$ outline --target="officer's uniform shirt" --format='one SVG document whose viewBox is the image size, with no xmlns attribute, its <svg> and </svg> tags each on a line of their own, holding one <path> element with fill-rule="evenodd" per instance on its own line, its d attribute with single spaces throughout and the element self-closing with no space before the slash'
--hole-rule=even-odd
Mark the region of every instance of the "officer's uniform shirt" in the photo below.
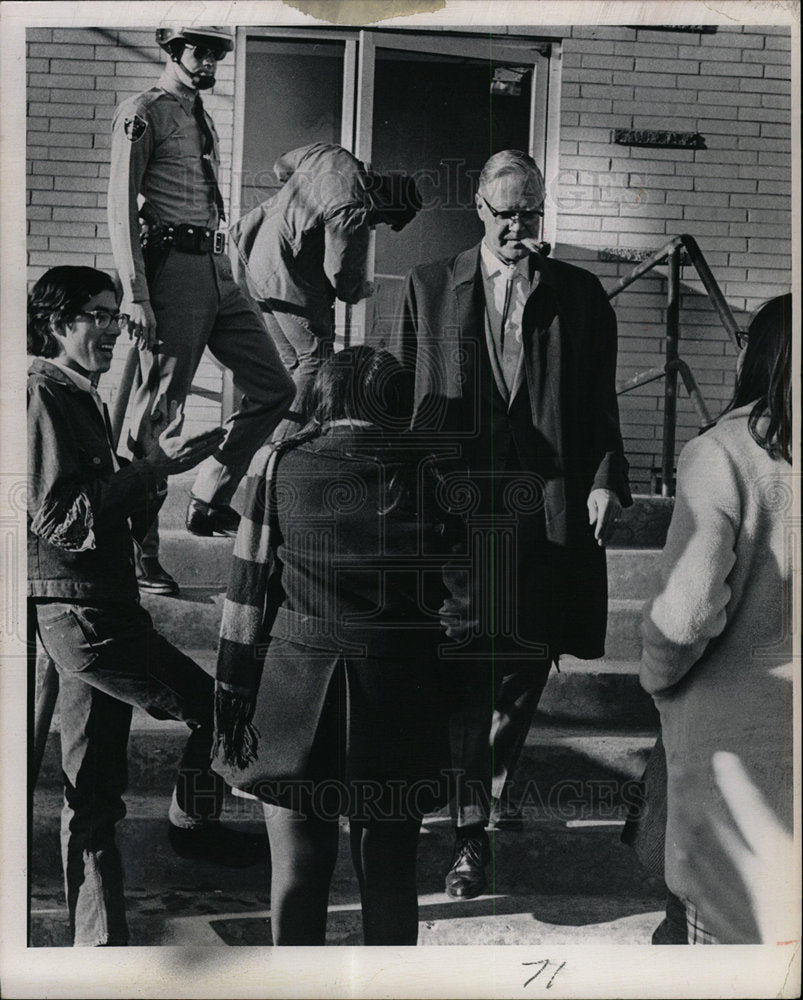
<svg viewBox="0 0 803 1000">
<path fill-rule="evenodd" d="M 115 262 L 126 298 L 146 302 L 149 298 L 139 237 L 138 209 L 141 195 L 162 225 L 186 223 L 214 229 L 219 223 L 214 190 L 202 167 L 203 139 L 193 111 L 196 93 L 165 72 L 154 87 L 121 103 L 116 112 L 113 123 L 108 208 L 110 234 Z M 219 167 L 219 142 L 211 117 L 204 111 L 206 121 L 214 139 L 211 161 L 216 175 Z"/>
</svg>

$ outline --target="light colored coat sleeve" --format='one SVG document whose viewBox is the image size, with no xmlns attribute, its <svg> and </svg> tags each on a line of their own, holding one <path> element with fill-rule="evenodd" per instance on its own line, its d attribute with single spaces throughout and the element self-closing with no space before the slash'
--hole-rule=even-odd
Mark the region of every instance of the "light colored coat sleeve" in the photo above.
<svg viewBox="0 0 803 1000">
<path fill-rule="evenodd" d="M 641 685 L 652 695 L 662 694 L 681 680 L 702 656 L 709 642 L 725 630 L 730 593 L 729 576 L 736 562 L 735 547 L 740 521 L 740 490 L 731 458 L 712 437 L 702 436 L 686 444 L 679 459 L 675 506 L 662 558 L 661 589 L 645 609 L 643 626 L 644 644 L 640 672 Z"/>
<path fill-rule="evenodd" d="M 362 207 L 356 208 L 350 206 L 339 210 L 325 221 L 325 241 L 324 270 L 337 298 L 344 302 L 353 304 L 370 294 L 366 276 L 371 231 L 365 221 L 365 212 Z"/>
</svg>

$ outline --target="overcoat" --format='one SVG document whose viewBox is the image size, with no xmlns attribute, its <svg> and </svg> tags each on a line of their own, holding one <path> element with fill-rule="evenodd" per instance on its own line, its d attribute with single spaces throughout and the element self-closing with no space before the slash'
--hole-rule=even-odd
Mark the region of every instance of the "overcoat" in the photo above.
<svg viewBox="0 0 803 1000">
<path fill-rule="evenodd" d="M 553 624 L 553 659 L 563 652 L 589 658 L 603 656 L 607 609 L 607 576 L 604 550 L 596 544 L 588 520 L 586 501 L 591 489 L 604 488 L 614 491 L 624 507 L 632 504 L 620 427 L 615 385 L 617 336 L 615 316 L 598 278 L 584 269 L 534 253 L 530 255 L 530 271 L 540 270 L 539 279 L 528 299 L 522 317 L 523 377 L 509 404 L 526 423 L 535 448 L 518 452 L 522 470 L 536 474 L 542 484 L 546 540 L 557 557 L 564 588 L 571 596 L 559 610 L 560 621 Z M 452 258 L 415 268 L 407 278 L 401 315 L 394 331 L 391 348 L 405 365 L 415 370 L 414 428 L 432 432 L 440 442 L 452 441 L 455 453 L 472 474 L 494 472 L 493 440 L 485 460 L 472 445 L 480 421 L 478 409 L 488 370 L 485 325 L 485 304 L 479 245 Z M 520 549 L 517 558 L 526 560 L 528 553 Z"/>
</svg>

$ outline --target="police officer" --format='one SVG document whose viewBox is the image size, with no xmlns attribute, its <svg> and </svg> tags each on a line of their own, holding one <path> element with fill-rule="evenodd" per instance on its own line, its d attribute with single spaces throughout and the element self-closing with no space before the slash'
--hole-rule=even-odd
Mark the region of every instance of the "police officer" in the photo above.
<svg viewBox="0 0 803 1000">
<path fill-rule="evenodd" d="M 214 123 L 203 107 L 200 92 L 214 86 L 217 63 L 234 47 L 230 29 L 214 27 L 157 29 L 156 41 L 170 59 L 154 87 L 121 103 L 113 121 L 108 211 L 112 250 L 124 293 L 120 310 L 129 316 L 129 327 L 140 347 L 141 383 L 132 402 L 127 446 L 134 456 L 141 455 L 177 415 L 176 432 L 180 432 L 185 402 L 205 347 L 231 371 L 243 396 L 239 409 L 228 419 L 224 441 L 199 470 L 192 489 L 186 524 L 195 535 L 234 534 L 240 519 L 229 503 L 252 455 L 268 437 L 294 399 L 294 387 L 253 302 L 235 285 L 226 251 L 226 236 L 219 228 L 226 218 L 218 184 L 219 150 Z M 159 564 L 157 526 L 145 538 L 139 576 L 140 589 L 158 593 L 177 593 L 178 583 Z"/>
</svg>

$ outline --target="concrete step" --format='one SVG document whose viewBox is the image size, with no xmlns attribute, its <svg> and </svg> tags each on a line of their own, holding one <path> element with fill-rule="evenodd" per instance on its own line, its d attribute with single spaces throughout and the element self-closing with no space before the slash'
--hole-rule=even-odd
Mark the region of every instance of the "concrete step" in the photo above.
<svg viewBox="0 0 803 1000">
<path fill-rule="evenodd" d="M 608 601 L 608 613 L 605 646 L 605 662 L 624 660 L 634 661 L 641 658 L 642 640 L 641 630 L 642 622 L 643 600 L 613 598 Z"/>
<path fill-rule="evenodd" d="M 156 628 L 181 649 L 190 648 L 214 651 L 217 647 L 225 592 L 223 587 L 189 586 L 182 589 L 181 595 L 170 597 L 142 594 L 142 605 L 150 612 Z M 605 649 L 606 660 L 638 660 L 642 650 L 641 626 L 643 601 L 633 598 L 623 599 L 610 599 Z"/>
<path fill-rule="evenodd" d="M 661 550 L 652 548 L 608 548 L 606 554 L 609 598 L 618 599 L 634 599 L 643 600 L 657 591 L 660 577 L 660 562 Z"/>
<path fill-rule="evenodd" d="M 563 722 L 606 724 L 612 727 L 623 726 L 651 727 L 657 725 L 658 716 L 651 697 L 641 688 L 639 681 L 639 661 L 635 659 L 617 659 L 581 660 L 571 657 L 561 657 L 559 672 L 553 670 L 539 704 L 539 710 L 552 719 Z"/>
<path fill-rule="evenodd" d="M 650 495 L 634 495 L 632 506 L 623 510 L 621 519 L 612 537 L 611 546 L 619 548 L 663 548 L 674 504 L 674 499 Z"/>
<path fill-rule="evenodd" d="M 665 542 L 666 532 L 673 507 L 673 499 L 649 495 L 635 495 L 633 505 L 622 512 L 622 517 L 613 537 L 612 546 L 619 548 L 662 548 Z M 160 527 L 166 529 L 183 528 L 187 506 L 195 477 L 195 471 L 170 477 L 167 497 L 160 513 Z M 241 512 L 242 485 L 234 496 L 232 507 Z"/>
<path fill-rule="evenodd" d="M 142 606 L 151 614 L 155 628 L 181 650 L 194 649 L 211 653 L 217 649 L 225 590 L 222 585 L 198 586 L 184 586 L 178 596 L 164 596 L 142 593 Z"/>
<path fill-rule="evenodd" d="M 177 580 L 183 590 L 194 587 L 215 587 L 225 589 L 229 579 L 234 539 L 229 537 L 202 537 L 196 536 L 181 528 L 160 529 L 160 562 Z"/>
<path fill-rule="evenodd" d="M 655 741 L 657 721 L 649 712 L 625 711 L 614 704 L 609 713 L 611 718 L 600 721 L 601 710 L 588 693 L 589 684 L 581 687 L 581 693 L 586 700 L 585 707 L 581 704 L 572 718 L 558 691 L 551 690 L 552 686 L 560 687 L 559 675 L 553 673 L 530 731 L 522 755 L 520 769 L 522 788 L 531 779 L 536 780 L 528 807 L 536 810 L 550 789 L 569 781 L 581 784 L 588 801 L 593 801 L 595 781 L 624 781 L 639 777 L 643 771 L 649 749 Z M 168 794 L 175 780 L 175 769 L 188 735 L 188 729 L 183 723 L 172 720 L 156 720 L 143 711 L 134 710 L 129 742 L 129 787 Z M 38 787 L 52 787 L 61 784 L 59 740 L 59 718 L 56 710 L 40 772 Z M 211 670 L 212 664 L 207 657 L 204 667 Z"/>
<path fill-rule="evenodd" d="M 193 535 L 181 528 L 169 528 L 160 531 L 160 558 L 162 563 L 174 576 L 184 589 L 196 587 L 218 587 L 225 589 L 228 583 L 234 539 L 222 537 L 203 538 Z M 658 585 L 660 550 L 649 548 L 609 548 L 607 552 L 608 584 L 610 597 L 625 599 L 643 599 L 656 591 Z"/>
</svg>

